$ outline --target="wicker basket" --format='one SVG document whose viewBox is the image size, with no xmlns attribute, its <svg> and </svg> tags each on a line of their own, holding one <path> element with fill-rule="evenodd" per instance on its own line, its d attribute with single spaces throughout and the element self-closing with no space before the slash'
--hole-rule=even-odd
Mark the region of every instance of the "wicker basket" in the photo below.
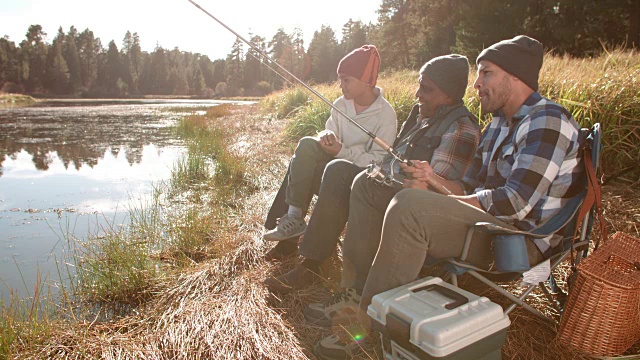
<svg viewBox="0 0 640 360">
<path fill-rule="evenodd" d="M 567 305 L 561 320 L 558 336 L 561 343 L 566 344 L 593 355 L 620 355 L 640 339 L 640 267 L 640 240 L 621 232 L 617 232 L 602 246 L 578 266 L 577 277 L 571 291 Z"/>
</svg>

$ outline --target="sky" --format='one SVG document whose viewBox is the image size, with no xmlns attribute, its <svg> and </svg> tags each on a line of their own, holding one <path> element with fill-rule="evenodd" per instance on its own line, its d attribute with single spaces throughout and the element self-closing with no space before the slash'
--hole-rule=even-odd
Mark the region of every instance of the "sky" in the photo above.
<svg viewBox="0 0 640 360">
<path fill-rule="evenodd" d="M 50 44 L 61 26 L 66 34 L 73 25 L 80 32 L 88 28 L 100 39 L 105 49 L 112 39 L 120 49 L 126 31 L 138 32 L 143 51 L 151 52 L 157 44 L 168 50 L 177 47 L 183 51 L 207 55 L 213 60 L 226 57 L 234 42 L 235 36 L 187 0 L 112 0 L 102 1 L 80 0 L 0 0 L 0 36 L 6 36 L 17 45 L 24 39 L 30 25 L 40 24 L 47 35 L 46 42 Z M 295 27 L 302 29 L 306 48 L 313 37 L 313 33 L 325 25 L 331 26 L 340 41 L 342 26 L 351 19 L 365 23 L 376 22 L 378 9 L 381 1 L 371 0 L 331 0 L 315 1 L 293 0 L 194 0 L 199 5 L 247 40 L 250 33 L 270 40 L 279 28 L 283 28 L 290 35 Z"/>
</svg>

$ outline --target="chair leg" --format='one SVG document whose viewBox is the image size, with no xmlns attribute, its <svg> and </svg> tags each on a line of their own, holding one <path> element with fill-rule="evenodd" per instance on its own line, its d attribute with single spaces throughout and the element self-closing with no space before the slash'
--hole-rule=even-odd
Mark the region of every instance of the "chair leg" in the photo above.
<svg viewBox="0 0 640 360">
<path fill-rule="evenodd" d="M 536 285 L 530 285 L 523 293 L 519 298 L 505 290 L 500 286 L 495 284 L 481 275 L 477 271 L 471 270 L 467 272 L 509 299 L 514 303 L 505 310 L 505 314 L 507 315 L 515 309 L 516 305 L 520 305 L 527 310 L 541 319 L 550 322 L 555 323 L 554 321 L 548 318 L 538 310 L 525 303 L 525 302 L 522 300 L 532 292 Z"/>
<path fill-rule="evenodd" d="M 453 286 L 458 287 L 457 275 L 454 273 L 449 274 L 451 275 L 450 282 Z"/>
</svg>

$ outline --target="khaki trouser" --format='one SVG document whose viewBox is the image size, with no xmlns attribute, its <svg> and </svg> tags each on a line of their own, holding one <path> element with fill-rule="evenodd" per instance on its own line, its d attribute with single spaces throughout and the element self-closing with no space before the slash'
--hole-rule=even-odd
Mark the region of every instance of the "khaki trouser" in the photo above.
<svg viewBox="0 0 640 360">
<path fill-rule="evenodd" d="M 395 195 L 386 211 L 380 244 L 364 287 L 361 303 L 361 308 L 366 309 L 374 295 L 408 283 L 416 279 L 427 255 L 437 259 L 460 256 L 469 226 L 480 221 L 491 222 L 509 228 L 514 228 L 482 210 L 450 197 L 419 189 L 405 189 Z M 468 262 L 482 268 L 487 268 L 493 260 L 490 242 L 487 235 L 476 231 L 468 255 Z M 542 260 L 542 255 L 531 241 L 527 241 L 529 261 L 532 266 Z"/>
</svg>

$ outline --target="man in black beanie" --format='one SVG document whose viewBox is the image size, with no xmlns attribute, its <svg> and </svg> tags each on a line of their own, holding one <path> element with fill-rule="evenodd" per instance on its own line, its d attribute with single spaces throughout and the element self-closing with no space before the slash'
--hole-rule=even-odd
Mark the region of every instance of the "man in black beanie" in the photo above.
<svg viewBox="0 0 640 360">
<path fill-rule="evenodd" d="M 316 350 L 325 358 L 350 358 L 361 346 L 362 340 L 371 337 L 370 320 L 365 314 L 374 295 L 406 284 L 416 279 L 427 256 L 437 259 L 460 257 L 468 228 L 477 222 L 490 222 L 506 228 L 528 231 L 539 225 L 552 216 L 580 191 L 584 169 L 579 154 L 579 126 L 567 110 L 538 93 L 538 76 L 542 63 L 544 49 L 538 41 L 526 36 L 517 36 L 512 39 L 501 41 L 482 51 L 477 59 L 478 71 L 474 86 L 478 93 L 483 112 L 493 114 L 493 119 L 484 130 L 473 160 L 463 179 L 456 181 L 441 179 L 426 162 L 415 162 L 413 167 L 401 166 L 412 181 L 407 183 L 413 188 L 402 190 L 395 195 L 386 209 L 380 244 L 366 281 L 357 313 L 358 322 L 346 328 L 348 333 L 326 338 L 319 343 Z M 488 269 L 494 261 L 489 236 L 476 231 L 466 260 L 476 267 Z M 550 236 L 546 238 L 526 242 L 528 260 L 531 265 L 537 264 L 549 255 L 561 237 Z M 455 195 L 446 196 L 423 190 L 429 177 L 437 179 Z M 342 318 L 355 317 L 351 313 Z"/>
<path fill-rule="evenodd" d="M 349 224 L 343 249 L 343 257 L 345 265 L 343 284 L 349 296 L 343 297 L 349 301 L 336 304 L 312 304 L 306 313 L 311 321 L 326 324 L 329 320 L 325 315 L 325 308 L 339 308 L 348 303 L 357 305 L 366 276 L 376 251 L 385 208 L 395 193 L 401 190 L 402 186 L 381 186 L 368 179 L 366 173 L 352 164 L 341 160 L 334 160 L 328 164 L 324 172 L 319 195 L 298 252 L 304 258 L 301 263 L 285 274 L 267 278 L 264 283 L 270 290 L 281 294 L 308 286 L 318 279 L 319 265 L 334 252 L 341 233 L 348 219 Z M 437 173 L 444 178 L 454 180 L 462 178 L 479 140 L 480 131 L 476 117 L 466 109 L 462 100 L 468 85 L 469 65 L 466 57 L 459 55 L 449 55 L 433 58 L 420 69 L 419 86 L 415 94 L 420 104 L 415 105 L 392 146 L 407 159 L 429 161 Z M 355 192 L 364 192 L 378 200 L 375 214 L 350 211 L 352 185 Z M 386 170 L 392 158 L 388 154 L 383 163 Z M 366 234 L 370 230 L 379 235 Z"/>
</svg>

